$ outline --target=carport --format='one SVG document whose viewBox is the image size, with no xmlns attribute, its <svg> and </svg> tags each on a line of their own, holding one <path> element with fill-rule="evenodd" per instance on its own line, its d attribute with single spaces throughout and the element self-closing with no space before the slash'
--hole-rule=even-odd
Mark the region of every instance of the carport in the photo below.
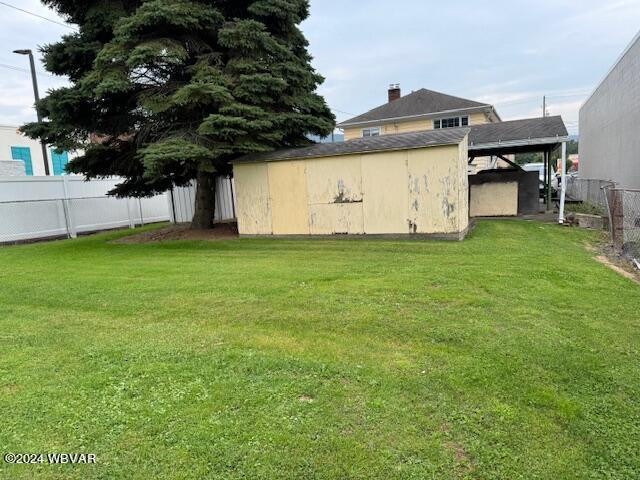
<svg viewBox="0 0 640 480">
<path fill-rule="evenodd" d="M 519 166 L 508 159 L 508 155 L 527 153 L 543 153 L 545 168 L 545 203 L 548 211 L 551 206 L 551 180 L 552 176 L 551 153 L 561 148 L 562 168 L 562 181 L 559 222 L 564 223 L 564 207 L 566 187 L 566 144 L 569 140 L 566 126 L 560 116 L 553 116 L 478 125 L 470 127 L 468 155 L 470 164 L 477 157 L 496 157 L 506 162 L 515 168 L 522 170 Z"/>
</svg>

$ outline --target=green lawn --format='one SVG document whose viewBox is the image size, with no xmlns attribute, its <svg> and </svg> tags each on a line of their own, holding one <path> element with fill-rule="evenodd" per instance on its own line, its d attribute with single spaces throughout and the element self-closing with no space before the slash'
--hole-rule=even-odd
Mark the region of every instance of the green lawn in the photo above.
<svg viewBox="0 0 640 480">
<path fill-rule="evenodd" d="M 598 263 L 585 246 L 601 238 L 586 231 L 518 221 L 486 221 L 463 243 L 366 240 L 252 240 L 125 245 L 107 242 L 127 233 L 0 249 L 0 452 L 80 452 L 97 454 L 96 465 L 0 465 L 0 478 L 66 478 L 379 479 L 629 479 L 640 478 L 640 287 Z"/>
</svg>

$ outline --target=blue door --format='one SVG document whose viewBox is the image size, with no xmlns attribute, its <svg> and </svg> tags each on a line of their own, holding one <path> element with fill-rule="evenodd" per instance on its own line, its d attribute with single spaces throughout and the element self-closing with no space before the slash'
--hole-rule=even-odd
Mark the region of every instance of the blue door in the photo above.
<svg viewBox="0 0 640 480">
<path fill-rule="evenodd" d="M 55 149 L 51 149 L 51 155 L 53 170 L 53 175 L 63 175 L 65 172 L 65 168 L 68 162 L 68 153 L 66 152 L 57 153 Z"/>
<path fill-rule="evenodd" d="M 30 149 L 29 147 L 16 147 L 12 146 L 11 148 L 12 160 L 20 160 L 24 162 L 25 166 L 25 171 L 26 175 L 32 176 L 33 172 L 31 156 Z"/>
</svg>

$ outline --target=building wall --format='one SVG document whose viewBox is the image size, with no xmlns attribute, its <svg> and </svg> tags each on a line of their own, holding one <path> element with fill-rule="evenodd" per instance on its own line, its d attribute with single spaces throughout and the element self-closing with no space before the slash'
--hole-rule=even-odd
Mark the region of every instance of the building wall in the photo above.
<svg viewBox="0 0 640 480">
<path fill-rule="evenodd" d="M 465 138 L 462 145 L 445 146 L 409 150 L 290 161 L 234 165 L 234 175 L 236 188 L 238 227 L 241 235 L 287 235 L 382 234 L 456 234 L 466 231 L 468 224 L 468 188 L 466 167 L 467 157 Z"/>
<path fill-rule="evenodd" d="M 0 161 L 6 161 L 13 160 L 12 151 L 12 147 L 19 147 L 28 148 L 30 153 L 33 176 L 45 176 L 45 170 L 41 146 L 39 142 L 23 135 L 18 132 L 18 126 L 0 126 Z M 47 148 L 49 169 L 52 176 L 54 171 L 52 161 L 51 148 Z M 69 152 L 68 156 L 70 160 L 74 156 Z"/>
<path fill-rule="evenodd" d="M 7 176 L 26 176 L 24 162 L 20 161 L 8 160 L 0 160 L 0 177 Z"/>
<path fill-rule="evenodd" d="M 580 110 L 580 161 L 579 174 L 581 178 L 599 180 L 613 180 L 625 188 L 640 189 L 640 136 L 637 129 L 640 124 L 640 34 L 606 78 Z"/>
<path fill-rule="evenodd" d="M 429 130 L 433 130 L 433 118 L 424 119 L 414 120 L 392 123 L 373 124 L 363 128 L 381 127 L 381 135 L 395 134 Z M 477 112 L 469 114 L 470 125 L 476 125 L 489 123 L 489 118 L 484 112 Z M 345 141 L 357 138 L 361 138 L 363 127 L 344 128 L 344 137 Z M 442 118 L 440 117 L 433 117 L 436 118 Z M 441 116 L 446 117 L 447 115 Z"/>
</svg>

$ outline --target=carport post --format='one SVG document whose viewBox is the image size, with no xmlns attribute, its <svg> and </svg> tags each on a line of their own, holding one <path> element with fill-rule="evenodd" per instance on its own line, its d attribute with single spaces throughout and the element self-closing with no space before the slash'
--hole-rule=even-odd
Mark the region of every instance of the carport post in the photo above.
<svg viewBox="0 0 640 480">
<path fill-rule="evenodd" d="M 562 174 L 561 179 L 561 191 L 560 200 L 559 219 L 559 223 L 563 224 L 565 220 L 564 213 L 565 209 L 566 187 L 566 171 L 567 149 L 567 145 L 566 141 L 562 141 L 562 149 L 561 162 L 562 160 L 561 170 Z"/>
<path fill-rule="evenodd" d="M 552 196 L 551 187 L 552 180 L 551 163 L 551 152 L 548 150 L 546 150 L 543 155 L 544 155 L 545 173 L 545 204 L 547 212 L 551 211 L 551 200 Z"/>
</svg>

